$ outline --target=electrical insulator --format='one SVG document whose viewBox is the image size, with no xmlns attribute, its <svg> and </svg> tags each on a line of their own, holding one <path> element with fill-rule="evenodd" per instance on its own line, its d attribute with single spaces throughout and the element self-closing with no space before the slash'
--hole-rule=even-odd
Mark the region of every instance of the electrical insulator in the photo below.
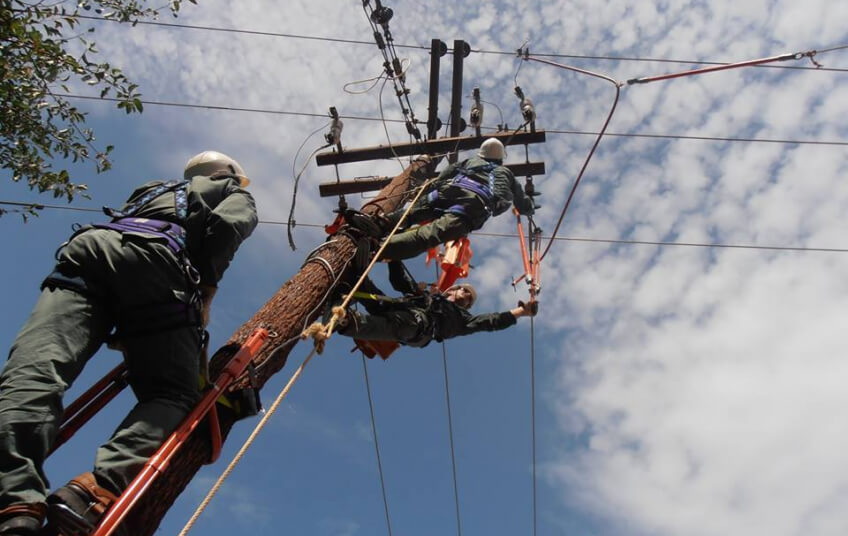
<svg viewBox="0 0 848 536">
<path fill-rule="evenodd" d="M 529 97 L 525 97 L 520 104 L 522 115 L 526 122 L 530 123 L 534 122 L 536 118 L 536 114 L 534 106 L 531 99 Z"/>
<path fill-rule="evenodd" d="M 514 91 L 520 102 L 519 104 L 522 116 L 527 123 L 532 123 L 535 121 L 536 117 L 535 109 L 531 99 L 525 96 L 523 92 L 519 86 L 515 86 Z"/>
<path fill-rule="evenodd" d="M 480 99 L 480 92 L 479 88 L 475 87 L 472 92 L 473 102 L 471 106 L 469 123 L 472 127 L 477 128 L 481 126 L 483 119 L 484 107 Z"/>
<path fill-rule="evenodd" d="M 329 132 L 324 136 L 327 143 L 331 145 L 339 145 L 343 128 L 343 122 L 339 117 L 335 107 L 330 107 L 330 115 L 332 119 Z"/>
</svg>

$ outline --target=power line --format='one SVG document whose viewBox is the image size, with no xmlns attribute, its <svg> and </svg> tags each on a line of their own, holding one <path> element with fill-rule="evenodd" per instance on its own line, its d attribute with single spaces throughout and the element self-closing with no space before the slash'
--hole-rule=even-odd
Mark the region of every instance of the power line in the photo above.
<svg viewBox="0 0 848 536">
<path fill-rule="evenodd" d="M 328 114 L 324 113 L 295 112 L 280 110 L 276 110 L 257 108 L 248 108 L 219 105 L 214 105 L 161 101 L 140 100 L 143 104 L 157 106 L 189 108 L 256 113 L 310 117 L 319 117 L 326 119 Z M 111 97 L 88 96 L 66 93 L 57 95 L 63 97 L 90 100 L 96 100 L 116 102 L 120 102 L 122 99 Z M 370 121 L 381 121 L 381 118 L 376 118 L 357 116 L 348 116 L 340 115 L 339 117 L 343 119 Z M 402 123 L 404 121 L 388 119 L 387 122 L 398 122 Z"/>
<path fill-rule="evenodd" d="M 447 360 L 446 343 L 442 340 L 442 351 L 445 386 L 447 414 L 449 430 L 449 436 L 451 456 L 453 481 L 455 500 L 455 508 L 457 527 L 457 532 L 458 536 L 462 536 L 460 510 L 458 496 L 458 486 L 456 464 L 454 439 L 453 432 L 451 404 L 449 383 L 448 378 L 448 369 Z"/>
<path fill-rule="evenodd" d="M 666 134 L 606 132 L 605 136 L 632 138 L 670 139 L 708 141 L 788 144 L 803 145 L 838 146 L 848 146 L 848 141 L 783 139 L 763 138 L 743 138 L 724 136 L 695 136 Z M 249 108 L 220 105 L 212 105 L 163 101 L 141 100 L 144 105 L 201 109 L 294 116 L 327 118 L 327 113 L 316 113 L 276 110 L 261 108 Z M 385 119 L 374 117 L 343 115 L 339 115 L 341 119 L 350 120 L 399 123 L 403 124 L 405 121 L 397 119 Z M 66 93 L 58 96 L 69 98 L 115 102 L 121 102 L 119 98 L 81 95 Z M 546 133 L 570 135 L 587 135 L 596 136 L 599 132 L 559 129 L 545 129 Z M 492 127 L 482 127 L 486 130 L 491 131 L 497 130 Z"/>
<path fill-rule="evenodd" d="M 229 28 L 139 20 L 134 24 L 182 29 L 188 29 L 251 35 L 298 39 L 373 46 L 373 41 L 358 40 L 319 36 Z M 596 55 L 568 54 L 552 52 L 534 52 L 533 56 L 570 59 L 633 62 L 644 62 L 667 63 L 698 65 L 724 65 L 730 62 L 642 57 L 632 56 Z M 848 72 L 848 69 L 807 66 L 766 65 L 760 68 L 800 70 L 837 72 Z M 494 55 L 515 56 L 517 51 L 512 51 L 477 49 L 470 49 L 475 53 Z M 429 51 L 429 46 L 396 43 L 394 47 Z M 93 16 L 78 15 L 78 18 L 97 21 L 120 22 L 116 20 Z M 844 45 L 818 50 L 818 54 L 845 49 L 848 45 Z"/>
<path fill-rule="evenodd" d="M 672 59 L 625 56 L 597 55 L 587 55 L 552 53 L 541 53 L 533 52 L 532 56 L 569 59 L 639 62 L 648 62 L 681 64 L 696 65 L 728 65 L 733 62 L 726 62 Z M 810 66 L 766 65 L 753 66 L 763 68 L 814 71 L 841 72 L 848 72 L 847 68 L 833 68 Z M 516 51 L 507 51 L 472 49 L 472 52 L 484 54 L 516 56 Z M 845 48 L 848 48 L 848 45 L 818 51 L 819 54 Z"/>
<path fill-rule="evenodd" d="M 530 387 L 531 397 L 531 420 L 532 454 L 532 495 L 533 529 L 533 535 L 536 536 L 537 532 L 537 490 L 536 459 L 536 427 L 535 380 L 535 346 L 534 317 L 530 316 L 530 363 L 531 383 Z"/>
<path fill-rule="evenodd" d="M 379 477 L 382 491 L 382 496 L 384 504 L 388 536 L 392 536 L 392 531 L 390 521 L 389 510 L 385 485 L 385 482 L 380 453 L 378 441 L 374 411 L 369 378 L 364 353 L 361 356 L 370 412 L 373 436 L 374 440 Z"/>
<path fill-rule="evenodd" d="M 556 236 L 555 241 L 628 245 L 665 246 L 670 247 L 689 247 L 731 249 L 762 250 L 794 252 L 843 253 L 848 253 L 848 248 L 835 248 L 788 246 L 712 243 L 634 240 L 573 237 Z M 36 209 L 53 209 L 102 213 L 101 209 L 75 207 L 59 205 L 6 201 L 0 201 L 0 205 L 6 205 L 24 207 L 30 207 Z M 518 234 L 479 232 L 475 232 L 471 235 L 492 238 L 517 238 Z M 272 225 L 286 225 L 285 221 L 259 220 L 259 224 Z M 324 229 L 324 224 L 298 223 L 298 226 Z M 551 237 L 543 236 L 544 240 Z"/>
<path fill-rule="evenodd" d="M 355 44 L 373 46 L 374 42 L 370 41 L 308 35 L 250 30 L 234 28 L 228 28 L 176 23 L 168 23 L 156 21 L 143 21 L 139 20 L 136 24 L 143 25 L 174 28 L 179 29 L 188 29 L 219 32 L 251 35 L 275 37 L 332 42 L 346 44 Z M 98 21 L 119 22 L 113 19 L 109 19 L 101 17 L 79 15 L 78 18 Z M 395 44 L 394 47 L 413 49 L 429 50 L 429 47 L 417 45 L 411 45 Z"/>
<path fill-rule="evenodd" d="M 810 145 L 843 146 L 848 146 L 848 141 L 832 141 L 800 140 L 769 138 L 751 138 L 712 136 L 696 136 L 665 134 L 631 133 L 626 133 L 606 132 L 604 136 L 611 137 L 642 138 L 708 141 L 744 142 Z M 599 132 L 573 130 L 545 129 L 545 133 L 560 134 L 585 135 L 596 136 Z"/>
</svg>

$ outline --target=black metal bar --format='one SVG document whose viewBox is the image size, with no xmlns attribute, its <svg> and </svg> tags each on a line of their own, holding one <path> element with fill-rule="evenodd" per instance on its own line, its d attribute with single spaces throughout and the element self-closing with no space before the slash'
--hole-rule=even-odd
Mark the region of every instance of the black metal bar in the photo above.
<svg viewBox="0 0 848 536">
<path fill-rule="evenodd" d="M 466 49 L 468 45 L 462 40 L 455 40 L 453 48 L 453 68 L 450 119 L 450 137 L 457 137 L 464 129 L 464 121 L 461 114 L 462 102 L 463 70 L 463 65 Z M 447 156 L 450 163 L 456 162 L 457 158 L 457 153 L 453 152 Z"/>
<path fill-rule="evenodd" d="M 325 182 L 319 184 L 319 195 L 322 197 L 331 197 L 337 195 L 341 195 L 361 193 L 380 190 L 391 181 L 391 177 L 375 177 L 366 179 L 359 179 L 335 182 Z M 527 163 L 505 164 L 513 173 L 516 177 L 527 176 L 537 176 L 545 174 L 546 170 L 544 162 L 525 162 Z"/>
<path fill-rule="evenodd" d="M 428 131 L 428 139 L 432 139 L 436 138 L 440 129 L 442 124 L 438 117 L 439 78 L 440 74 L 440 58 L 445 55 L 447 51 L 447 47 L 445 43 L 438 39 L 431 40 L 431 60 L 430 73 L 429 96 L 428 119 L 427 123 Z"/>
<path fill-rule="evenodd" d="M 503 132 L 480 137 L 474 136 L 451 138 L 444 138 L 432 140 L 358 149 L 348 149 L 343 153 L 331 152 L 321 153 L 316 156 L 316 165 L 321 166 L 366 161 L 424 154 L 434 154 L 478 148 L 483 141 L 488 138 L 496 138 L 506 145 L 517 145 L 539 143 L 545 142 L 546 134 L 544 130 L 539 130 L 535 132 Z"/>
</svg>

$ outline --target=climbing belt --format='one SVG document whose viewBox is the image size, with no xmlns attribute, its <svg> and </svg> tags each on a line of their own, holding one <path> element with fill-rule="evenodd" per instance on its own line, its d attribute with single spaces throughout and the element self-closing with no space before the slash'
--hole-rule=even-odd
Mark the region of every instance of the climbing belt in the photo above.
<svg viewBox="0 0 848 536">
<path fill-rule="evenodd" d="M 308 363 L 316 353 L 321 354 L 327 341 L 332 334 L 336 322 L 344 317 L 346 308 L 353 297 L 381 255 L 388 241 L 398 230 L 406 218 L 409 212 L 424 190 L 432 182 L 432 178 L 420 186 L 416 195 L 393 229 L 388 235 L 366 269 L 340 306 L 334 307 L 330 322 L 326 325 L 316 322 L 305 329 L 301 335 L 302 340 L 311 337 L 314 341 L 314 347 L 291 377 L 286 385 L 268 409 L 238 452 L 207 494 L 178 536 L 185 536 L 195 523 L 219 489 L 254 441 L 302 373 Z"/>
</svg>

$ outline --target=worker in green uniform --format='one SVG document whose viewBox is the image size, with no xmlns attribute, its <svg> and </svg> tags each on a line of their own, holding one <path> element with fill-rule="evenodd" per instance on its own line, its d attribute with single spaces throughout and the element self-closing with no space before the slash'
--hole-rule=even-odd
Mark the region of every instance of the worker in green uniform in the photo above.
<svg viewBox="0 0 848 536">
<path fill-rule="evenodd" d="M 350 311 L 340 323 L 338 333 L 363 340 L 389 340 L 415 347 L 424 347 L 432 340 L 440 341 L 481 331 L 496 331 L 505 329 L 516 324 L 518 317 L 535 316 L 538 310 L 538 302 L 532 301 L 527 303 L 519 302 L 519 306 L 509 311 L 476 315 L 472 315 L 469 311 L 476 300 L 476 291 L 471 284 L 461 284 L 450 287 L 443 293 L 432 294 L 421 290 L 399 261 L 391 261 L 389 265 L 390 280 L 394 288 L 404 293 L 402 298 L 387 298 L 369 279 L 364 282 L 357 299 L 365 308 L 368 314 Z"/>
<path fill-rule="evenodd" d="M 38 533 L 49 509 L 50 524 L 61 530 L 67 523 L 92 527 L 199 399 L 199 371 L 204 331 L 217 285 L 241 243 L 251 234 L 258 222 L 254 200 L 244 188 L 250 182 L 238 162 L 219 152 L 205 151 L 188 160 L 182 181 L 150 182 L 136 189 L 121 210 L 104 209 L 113 221 L 83 226 L 56 252 L 57 264 L 46 280 L 32 314 L 15 339 L 0 378 L 0 536 L 31 536 Z M 128 367 L 130 384 L 139 401 L 105 444 L 98 449 L 92 472 L 80 475 L 48 497 L 48 484 L 42 465 L 54 439 L 63 410 L 62 397 L 89 359 L 108 338 L 118 340 Z"/>
<path fill-rule="evenodd" d="M 502 165 L 505 153 L 503 144 L 497 138 L 490 138 L 483 142 L 477 154 L 463 161 L 450 165 L 441 172 L 429 190 L 423 194 L 412 208 L 404 221 L 405 229 L 388 240 L 381 258 L 400 260 L 414 257 L 440 244 L 466 236 L 472 231 L 480 229 L 490 217 L 500 215 L 514 205 L 520 214 L 530 216 L 536 207 L 532 196 L 525 193 L 509 168 Z M 388 214 L 378 224 L 386 231 L 391 230 L 398 222 L 405 209 L 401 209 Z"/>
</svg>

